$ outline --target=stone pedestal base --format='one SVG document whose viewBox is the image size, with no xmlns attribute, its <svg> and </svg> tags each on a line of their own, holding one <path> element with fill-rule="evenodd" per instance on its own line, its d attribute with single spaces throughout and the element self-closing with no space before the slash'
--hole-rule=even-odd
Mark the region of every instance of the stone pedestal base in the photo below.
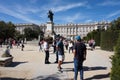
<svg viewBox="0 0 120 80">
<path fill-rule="evenodd" d="M 10 65 L 12 63 L 12 59 L 14 58 L 10 57 L 1 57 L 0 60 L 0 66 L 4 66 L 3 67 Z"/>
<path fill-rule="evenodd" d="M 46 34 L 43 36 L 48 37 L 54 36 L 53 35 L 54 23 L 52 22 L 47 22 L 47 27 L 45 33 Z"/>
</svg>

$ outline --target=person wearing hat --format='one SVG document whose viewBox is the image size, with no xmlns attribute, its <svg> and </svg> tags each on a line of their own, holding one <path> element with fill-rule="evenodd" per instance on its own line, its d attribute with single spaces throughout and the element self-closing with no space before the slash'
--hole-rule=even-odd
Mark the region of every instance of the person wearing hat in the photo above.
<svg viewBox="0 0 120 80">
<path fill-rule="evenodd" d="M 79 36 L 75 36 L 75 39 L 76 41 L 73 47 L 74 61 L 74 80 L 77 80 L 78 72 L 79 70 L 80 72 L 80 80 L 83 80 L 83 61 L 86 60 L 86 48 L 85 44 L 81 41 L 81 37 Z"/>
</svg>

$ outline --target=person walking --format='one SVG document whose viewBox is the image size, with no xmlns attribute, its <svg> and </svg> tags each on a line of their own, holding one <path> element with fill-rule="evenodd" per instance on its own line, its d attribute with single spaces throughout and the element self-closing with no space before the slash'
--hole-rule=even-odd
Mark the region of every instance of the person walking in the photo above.
<svg viewBox="0 0 120 80">
<path fill-rule="evenodd" d="M 76 41 L 73 47 L 74 61 L 74 80 L 77 80 L 78 72 L 79 70 L 80 72 L 80 80 L 83 80 L 84 73 L 83 72 L 83 63 L 85 59 L 86 61 L 86 57 L 87 51 L 86 53 L 86 48 L 85 44 L 81 41 L 81 37 L 79 36 L 75 36 Z"/>
<path fill-rule="evenodd" d="M 58 49 L 56 49 L 56 46 L 59 40 L 59 38 L 56 38 L 55 42 L 56 40 L 55 48 L 56 60 L 54 63 L 58 63 Z"/>
<path fill-rule="evenodd" d="M 50 64 L 49 59 L 49 45 L 47 41 L 45 40 L 47 39 L 44 39 L 43 48 L 44 46 L 45 56 L 45 64 Z"/>
<path fill-rule="evenodd" d="M 56 48 L 58 52 L 58 67 L 57 67 L 60 72 L 62 68 L 61 66 L 63 62 L 64 58 L 64 49 L 63 38 L 61 36 L 59 40 L 57 43 Z"/>
</svg>

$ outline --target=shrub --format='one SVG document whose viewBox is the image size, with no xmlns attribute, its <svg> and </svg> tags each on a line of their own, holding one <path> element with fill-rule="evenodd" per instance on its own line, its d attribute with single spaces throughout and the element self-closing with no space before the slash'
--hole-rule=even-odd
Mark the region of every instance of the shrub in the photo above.
<svg viewBox="0 0 120 80">
<path fill-rule="evenodd" d="M 97 46 L 100 46 L 100 40 L 101 30 L 95 30 L 87 34 L 87 36 L 83 38 L 84 40 L 89 41 L 90 39 L 94 39 L 96 43 Z"/>
<path fill-rule="evenodd" d="M 115 47 L 114 53 L 115 51 L 115 53 L 113 57 L 112 58 L 112 67 L 111 76 L 111 80 L 120 80 L 120 33 L 119 35 L 119 39 L 118 37 L 117 45 Z"/>
<path fill-rule="evenodd" d="M 113 51 L 113 48 L 116 44 L 118 37 L 119 31 L 118 30 L 114 31 L 110 30 L 111 31 L 106 31 L 101 33 L 101 40 L 100 45 L 101 49 L 109 51 Z"/>
</svg>

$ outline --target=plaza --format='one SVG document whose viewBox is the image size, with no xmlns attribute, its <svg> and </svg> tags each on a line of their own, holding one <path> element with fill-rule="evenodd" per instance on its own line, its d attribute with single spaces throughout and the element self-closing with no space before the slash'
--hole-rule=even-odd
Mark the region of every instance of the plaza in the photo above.
<svg viewBox="0 0 120 80">
<path fill-rule="evenodd" d="M 13 62 L 10 66 L 6 67 L 0 67 L 0 78 L 4 80 L 73 80 L 74 73 L 73 68 L 73 53 L 69 54 L 67 50 L 65 50 L 65 59 L 63 65 L 62 63 L 63 71 L 62 73 L 57 70 L 57 64 L 54 63 L 54 62 L 56 58 L 55 54 L 53 52 L 52 47 L 50 47 L 50 60 L 51 64 L 44 64 L 44 59 L 45 55 L 44 52 L 40 51 L 39 52 L 39 47 L 36 40 L 31 42 L 27 42 L 27 44 L 25 44 L 25 48 L 22 52 L 20 46 L 18 49 L 15 45 L 10 51 L 14 58 L 13 57 Z M 100 50 L 100 48 L 99 47 L 95 47 L 97 48 L 93 51 L 92 51 L 88 49 L 87 52 L 87 57 L 85 62 L 84 63 L 84 68 L 85 72 L 84 77 L 85 80 L 110 80 L 111 63 L 110 56 L 113 55 L 113 52 L 111 52 Z M 4 47 L 0 48 L 0 55 L 2 54 L 5 49 L 6 46 L 2 46 Z M 89 48 L 88 46 L 87 48 Z"/>
</svg>

